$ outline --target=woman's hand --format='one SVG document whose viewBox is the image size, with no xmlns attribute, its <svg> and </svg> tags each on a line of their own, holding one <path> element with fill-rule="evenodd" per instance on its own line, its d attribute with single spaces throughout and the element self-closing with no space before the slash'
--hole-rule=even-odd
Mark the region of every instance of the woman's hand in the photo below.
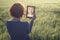
<svg viewBox="0 0 60 40">
<path fill-rule="evenodd" d="M 36 19 L 36 15 L 35 15 L 31 18 L 32 20 L 32 21 Z"/>
<path fill-rule="evenodd" d="M 34 21 L 36 19 L 36 15 L 35 14 L 32 18 L 28 18 L 32 21 Z"/>
</svg>

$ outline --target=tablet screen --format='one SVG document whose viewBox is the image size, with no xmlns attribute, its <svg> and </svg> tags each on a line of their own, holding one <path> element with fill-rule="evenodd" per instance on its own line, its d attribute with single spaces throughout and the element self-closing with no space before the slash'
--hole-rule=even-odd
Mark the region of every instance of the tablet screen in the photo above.
<svg viewBox="0 0 60 40">
<path fill-rule="evenodd" d="M 27 17 L 33 17 L 35 13 L 35 6 L 27 6 Z"/>
</svg>

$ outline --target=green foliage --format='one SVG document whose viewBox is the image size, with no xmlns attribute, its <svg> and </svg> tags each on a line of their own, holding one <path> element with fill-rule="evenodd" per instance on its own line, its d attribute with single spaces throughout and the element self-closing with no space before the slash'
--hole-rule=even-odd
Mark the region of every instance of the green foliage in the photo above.
<svg viewBox="0 0 60 40">
<path fill-rule="evenodd" d="M 47 9 L 45 5 L 47 4 L 43 5 L 43 7 L 40 6 L 38 6 L 38 9 L 36 10 L 37 19 L 35 20 L 35 23 L 32 29 L 32 32 L 30 33 L 30 36 L 32 38 L 32 40 L 40 40 L 41 39 L 41 40 L 60 40 L 60 16 L 59 15 L 60 15 L 59 12 L 60 11 L 58 7 L 56 11 L 56 8 L 54 8 L 54 5 L 53 8 L 52 7 L 50 7 L 51 5 L 47 5 Z M 41 4 L 42 5 L 42 4 Z M 56 6 L 57 6 L 57 5 Z M 59 7 L 59 6 L 58 6 Z M 52 10 L 53 9 L 53 10 Z"/>
<path fill-rule="evenodd" d="M 34 3 L 36 4 L 32 3 L 34 4 L 30 3 L 29 4 L 29 5 L 33 5 L 36 6 L 36 12 L 35 10 L 36 15 L 36 19 L 33 25 L 31 33 L 29 34 L 31 39 L 34 40 L 60 40 L 60 11 L 59 7 L 60 9 L 60 4 L 51 4 L 47 3 L 43 4 L 38 4 Z M 11 17 L 8 16 L 10 16 L 7 12 L 8 7 L 0 7 L 0 40 L 10 40 L 10 37 L 7 31 L 6 25 L 6 21 Z M 24 5 L 28 5 L 28 1 L 27 3 Z M 54 8 L 54 6 L 55 6 L 55 7 Z M 56 8 L 56 6 L 57 6 L 57 7 Z M 25 19 L 26 21 L 26 18 Z"/>
<path fill-rule="evenodd" d="M 6 21 L 8 18 L 8 14 L 6 10 L 6 6 L 5 8 L 0 7 L 0 40 L 8 40 L 9 37 L 6 26 Z"/>
</svg>

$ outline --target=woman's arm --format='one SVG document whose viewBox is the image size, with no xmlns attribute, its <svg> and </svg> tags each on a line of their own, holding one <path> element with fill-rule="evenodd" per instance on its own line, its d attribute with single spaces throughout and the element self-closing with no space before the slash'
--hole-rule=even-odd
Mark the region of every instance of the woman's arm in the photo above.
<svg viewBox="0 0 60 40">
<path fill-rule="evenodd" d="M 36 20 L 36 16 L 35 15 L 32 19 L 31 17 L 31 20 L 29 24 L 30 29 L 30 33 L 32 28 L 35 18 Z"/>
</svg>

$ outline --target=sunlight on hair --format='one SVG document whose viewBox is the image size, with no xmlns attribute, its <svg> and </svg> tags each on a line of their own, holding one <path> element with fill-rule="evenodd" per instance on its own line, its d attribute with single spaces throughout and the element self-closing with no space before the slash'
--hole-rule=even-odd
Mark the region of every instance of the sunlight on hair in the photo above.
<svg viewBox="0 0 60 40">
<path fill-rule="evenodd" d="M 13 18 L 10 13 L 10 9 L 12 6 L 13 5 L 16 3 L 18 3 L 23 6 L 24 10 L 24 12 L 21 18 L 24 19 L 25 16 L 23 15 L 26 15 L 26 9 L 22 2 L 16 2 L 14 3 L 9 7 L 8 12 L 11 18 Z"/>
</svg>

